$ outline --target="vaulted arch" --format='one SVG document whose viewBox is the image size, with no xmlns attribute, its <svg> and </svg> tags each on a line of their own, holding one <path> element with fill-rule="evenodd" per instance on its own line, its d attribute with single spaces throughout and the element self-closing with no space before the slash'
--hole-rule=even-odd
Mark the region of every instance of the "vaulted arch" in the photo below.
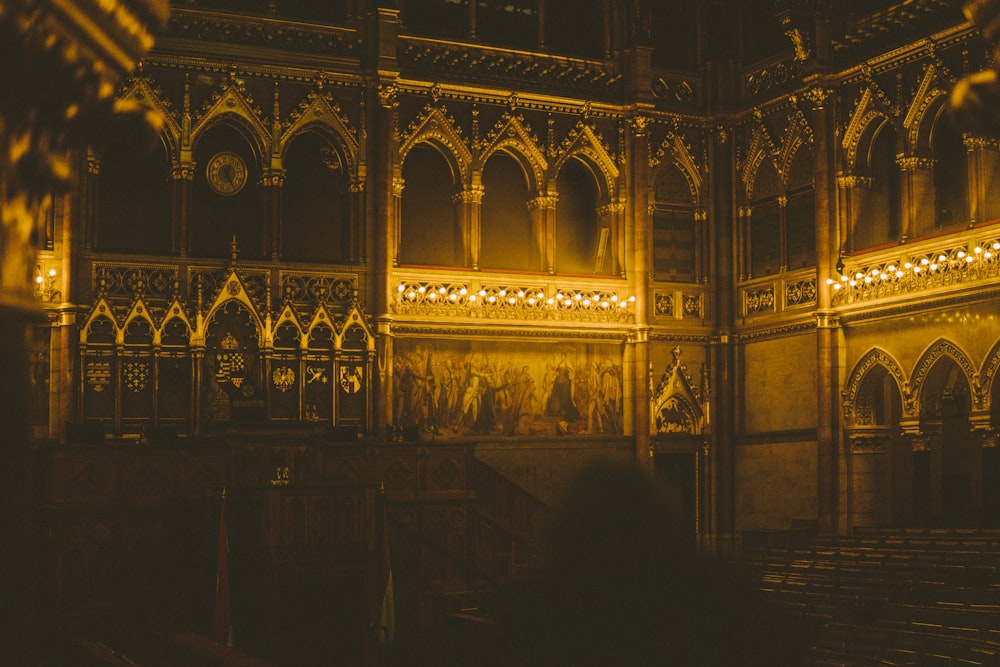
<svg viewBox="0 0 1000 667">
<path fill-rule="evenodd" d="M 226 123 L 237 129 L 252 148 L 258 165 L 265 166 L 265 158 L 270 152 L 269 148 L 271 137 L 271 132 L 260 110 L 255 106 L 251 97 L 243 88 L 233 82 L 225 82 L 213 95 L 210 101 L 206 103 L 192 125 L 191 136 L 191 146 L 196 146 L 205 133 L 214 126 L 221 123 Z"/>
<path fill-rule="evenodd" d="M 549 166 L 543 152 L 539 147 L 539 143 L 522 116 L 508 113 L 504 114 L 486 135 L 479 153 L 479 163 L 484 166 L 493 154 L 502 151 L 518 162 L 529 178 L 529 188 L 532 193 L 542 192 L 545 185 L 545 175 Z"/>
<path fill-rule="evenodd" d="M 399 146 L 399 163 L 405 164 L 406 159 L 413 148 L 420 144 L 428 144 L 434 146 L 445 159 L 451 170 L 453 186 L 457 188 L 468 182 L 472 163 L 472 154 L 453 118 L 440 106 L 428 106 L 418 115 L 403 134 Z"/>
<path fill-rule="evenodd" d="M 876 347 L 864 354 L 855 365 L 848 377 L 842 393 L 842 406 L 844 422 L 848 429 L 856 424 L 870 423 L 870 418 L 864 404 L 868 397 L 862 391 L 871 372 L 877 375 L 882 372 L 894 382 L 903 400 L 904 410 L 908 403 L 909 387 L 902 368 L 896 359 L 886 350 Z"/>
<path fill-rule="evenodd" d="M 599 188 L 599 199 L 603 202 L 610 202 L 616 193 L 616 186 L 619 170 L 603 140 L 590 125 L 580 121 L 568 134 L 560 146 L 552 166 L 553 172 L 558 175 L 570 159 L 576 159 L 588 165 L 595 175 L 600 177 L 596 179 Z"/>
<path fill-rule="evenodd" d="M 952 383 L 961 381 L 968 390 L 978 383 L 977 371 L 966 352 L 953 342 L 943 338 L 939 338 L 928 346 L 920 356 L 914 367 L 910 380 L 913 402 L 919 409 L 923 404 L 922 394 L 927 387 L 932 368 L 943 358 L 951 361 L 961 376 L 948 381 Z"/>
</svg>

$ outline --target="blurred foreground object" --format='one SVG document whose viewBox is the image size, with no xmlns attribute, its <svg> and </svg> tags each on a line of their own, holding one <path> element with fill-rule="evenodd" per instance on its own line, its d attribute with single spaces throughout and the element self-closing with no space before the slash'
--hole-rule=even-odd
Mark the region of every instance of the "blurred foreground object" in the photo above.
<svg viewBox="0 0 1000 667">
<path fill-rule="evenodd" d="M 983 136 L 1000 137 L 1000 77 L 997 70 L 998 58 L 1000 54 L 1000 0 L 971 0 L 963 4 L 963 11 L 966 17 L 980 29 L 990 48 L 992 68 L 971 74 L 959 80 L 952 91 L 949 102 L 950 111 L 958 124 L 964 131 Z"/>
</svg>

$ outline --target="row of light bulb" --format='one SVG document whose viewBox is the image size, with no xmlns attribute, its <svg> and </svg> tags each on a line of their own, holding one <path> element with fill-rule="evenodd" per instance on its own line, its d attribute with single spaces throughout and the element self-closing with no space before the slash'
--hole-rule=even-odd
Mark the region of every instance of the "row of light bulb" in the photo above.
<svg viewBox="0 0 1000 667">
<path fill-rule="evenodd" d="M 833 286 L 833 290 L 839 290 L 845 284 L 853 288 L 860 283 L 871 284 L 875 279 L 886 280 L 891 277 L 902 278 L 907 270 L 917 274 L 923 271 L 936 271 L 940 265 L 948 261 L 948 257 L 944 254 L 940 254 L 935 262 L 927 258 L 922 258 L 917 265 L 907 261 L 900 267 L 894 264 L 887 265 L 884 270 L 877 267 L 867 272 L 858 271 L 852 275 L 841 275 L 839 283 L 832 278 L 827 278 L 826 283 Z M 956 254 L 957 258 L 971 265 L 979 255 L 984 259 L 991 259 L 994 251 L 1000 250 L 1000 242 L 994 242 L 988 249 L 976 245 L 970 254 L 960 249 Z"/>
<path fill-rule="evenodd" d="M 409 288 L 403 283 L 396 288 L 398 292 L 411 301 L 417 299 L 420 294 L 432 301 L 439 299 L 454 302 L 465 296 L 470 303 L 480 299 L 492 305 L 504 300 L 511 305 L 516 305 L 519 299 L 525 299 L 527 304 L 533 306 L 537 304 L 572 306 L 576 301 L 584 308 L 595 306 L 607 309 L 613 307 L 625 308 L 636 300 L 634 296 L 621 300 L 616 293 L 607 298 L 591 299 L 578 292 L 571 297 L 560 292 L 553 297 L 546 298 L 544 291 L 530 294 L 521 289 L 514 293 L 502 288 L 495 295 L 482 288 L 476 293 L 471 293 L 464 287 L 450 293 L 443 287 L 429 289 L 424 286 Z"/>
</svg>

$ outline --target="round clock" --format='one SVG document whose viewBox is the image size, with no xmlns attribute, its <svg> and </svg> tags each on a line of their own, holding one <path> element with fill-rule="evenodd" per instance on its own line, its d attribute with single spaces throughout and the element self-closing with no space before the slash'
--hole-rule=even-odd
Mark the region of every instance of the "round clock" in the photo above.
<svg viewBox="0 0 1000 667">
<path fill-rule="evenodd" d="M 206 170 L 207 181 L 212 190 L 218 194 L 226 196 L 234 195 L 241 191 L 246 183 L 248 174 L 246 166 L 243 160 L 238 154 L 230 152 L 220 152 L 209 160 Z"/>
</svg>

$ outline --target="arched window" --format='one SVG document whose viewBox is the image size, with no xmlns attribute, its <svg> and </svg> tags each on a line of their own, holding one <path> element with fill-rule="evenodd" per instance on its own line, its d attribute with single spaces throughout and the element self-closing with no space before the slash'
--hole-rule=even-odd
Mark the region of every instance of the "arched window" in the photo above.
<svg viewBox="0 0 1000 667">
<path fill-rule="evenodd" d="M 665 164 L 657 171 L 654 182 L 654 207 L 652 219 L 653 231 L 653 257 L 654 279 L 666 281 L 693 282 L 696 278 L 696 257 L 697 251 L 694 212 L 690 187 L 684 176 L 673 163 Z"/>
<path fill-rule="evenodd" d="M 282 212 L 281 257 L 286 260 L 301 261 L 346 262 L 352 259 L 349 204 L 349 177 L 345 170 L 345 163 L 338 151 L 327 139 L 314 132 L 306 132 L 293 139 L 289 145 L 284 161 L 286 171 L 283 189 Z"/>
<path fill-rule="evenodd" d="M 781 214 L 778 198 L 781 191 L 781 184 L 774 164 L 766 158 L 759 167 L 754 181 L 753 200 L 751 205 L 752 215 L 750 223 L 750 263 L 751 275 L 755 277 L 777 273 L 781 266 Z"/>
<path fill-rule="evenodd" d="M 232 237 L 237 237 L 241 258 L 260 259 L 264 257 L 264 233 L 265 215 L 260 184 L 261 172 L 256 156 L 249 143 L 238 130 L 227 124 L 220 124 L 208 129 L 198 142 L 195 151 L 196 170 L 192 190 L 191 231 L 191 251 L 193 255 L 212 257 L 229 257 Z"/>
<path fill-rule="evenodd" d="M 597 213 L 598 191 L 593 172 L 580 160 L 570 158 L 562 168 L 557 179 L 558 200 L 556 210 L 555 255 L 555 268 L 560 273 L 574 273 L 581 274 L 608 273 L 610 265 L 610 231 L 600 228 Z"/>
<path fill-rule="evenodd" d="M 444 156 L 434 147 L 429 144 L 418 144 L 406 155 L 402 172 L 404 187 L 402 196 L 401 229 L 398 254 L 400 263 L 439 266 L 456 266 L 456 246 L 459 240 L 455 231 L 454 208 L 451 197 L 455 187 L 450 167 Z"/>
<path fill-rule="evenodd" d="M 539 270 L 536 246 L 533 238 L 531 217 L 527 205 L 529 190 L 524 171 L 515 159 L 503 153 L 496 153 L 488 159 L 482 174 L 484 193 L 481 208 L 481 239 L 480 264 L 483 269 Z"/>
<path fill-rule="evenodd" d="M 901 208 L 900 175 L 896 159 L 896 134 L 889 123 L 884 123 L 876 132 L 870 151 L 869 159 L 871 186 L 868 210 L 861 213 L 854 233 L 854 250 L 860 250 L 879 246 L 899 240 L 901 232 Z"/>
<path fill-rule="evenodd" d="M 948 114 L 941 112 L 935 122 L 931 140 L 931 145 L 935 160 L 933 176 L 935 191 L 935 227 L 939 229 L 965 225 L 969 222 L 968 196 L 967 154 L 962 136 L 955 128 Z"/>
<path fill-rule="evenodd" d="M 155 150 L 147 152 L 130 145 L 117 144 L 108 148 L 102 156 L 99 183 L 96 244 L 100 251 L 147 254 L 171 254 L 172 219 L 170 165 L 165 147 L 160 143 Z"/>
<path fill-rule="evenodd" d="M 815 195 L 813 185 L 813 170 L 814 156 L 811 150 L 803 148 L 798 151 L 791 162 L 786 187 L 787 204 L 786 209 L 786 267 L 792 270 L 816 265 Z"/>
</svg>

